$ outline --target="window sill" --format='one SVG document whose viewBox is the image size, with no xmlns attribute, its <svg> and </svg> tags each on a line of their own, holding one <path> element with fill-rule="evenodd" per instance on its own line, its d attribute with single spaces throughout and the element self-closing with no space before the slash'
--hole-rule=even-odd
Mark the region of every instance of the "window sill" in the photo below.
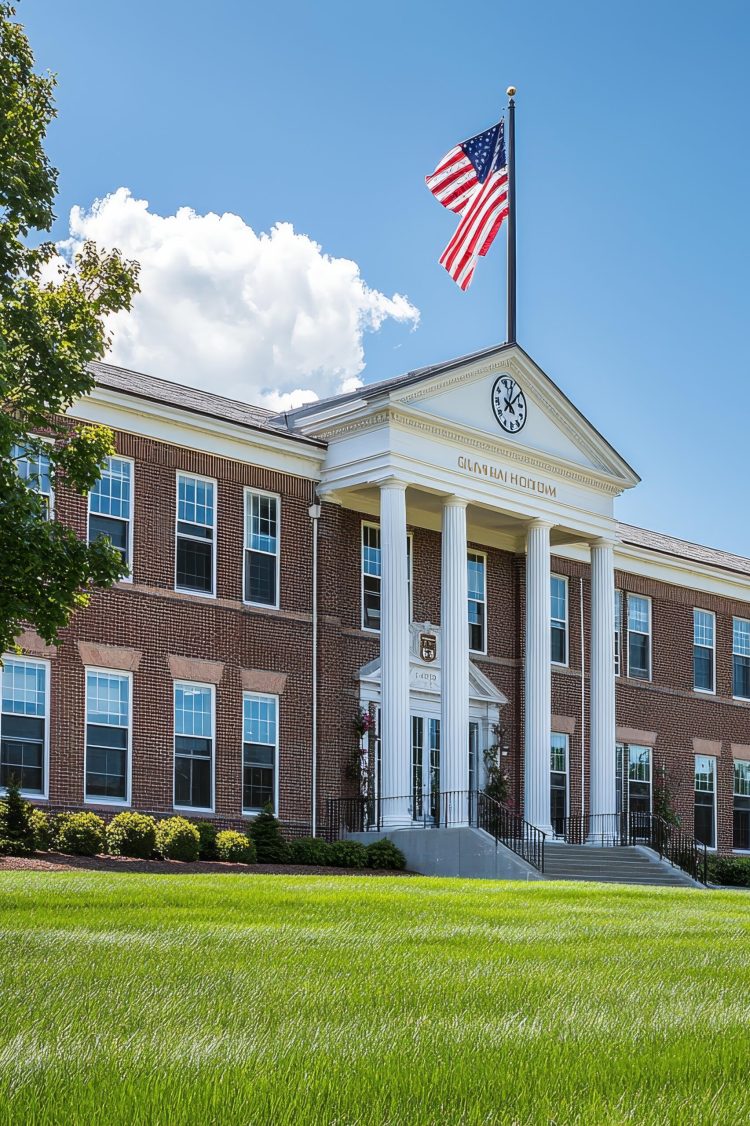
<svg viewBox="0 0 750 1126">
<path fill-rule="evenodd" d="M 84 796 L 83 804 L 89 806 L 111 808 L 109 807 L 128 808 L 131 806 L 131 801 L 122 799 L 110 799 L 93 797 L 91 798 Z"/>
<path fill-rule="evenodd" d="M 715 689 L 706 689 L 693 686 L 693 691 L 694 693 L 706 696 L 716 696 L 716 692 Z"/>
<path fill-rule="evenodd" d="M 242 599 L 242 604 L 247 607 L 267 611 L 277 611 L 281 609 L 280 604 L 270 604 L 250 601 L 246 599 Z"/>
<path fill-rule="evenodd" d="M 177 814 L 187 813 L 215 815 L 215 810 L 211 807 L 184 807 L 173 804 L 173 809 Z"/>
</svg>

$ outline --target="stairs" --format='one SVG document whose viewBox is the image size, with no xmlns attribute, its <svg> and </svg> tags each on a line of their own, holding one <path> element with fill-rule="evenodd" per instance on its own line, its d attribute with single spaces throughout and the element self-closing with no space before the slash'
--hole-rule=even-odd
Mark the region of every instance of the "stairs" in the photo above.
<svg viewBox="0 0 750 1126">
<path fill-rule="evenodd" d="M 556 842 L 548 842 L 545 846 L 544 878 L 551 880 L 595 881 L 600 882 L 654 886 L 687 887 L 699 886 L 685 873 L 658 858 L 657 854 L 643 848 L 633 846 L 603 847 L 572 845 Z"/>
</svg>

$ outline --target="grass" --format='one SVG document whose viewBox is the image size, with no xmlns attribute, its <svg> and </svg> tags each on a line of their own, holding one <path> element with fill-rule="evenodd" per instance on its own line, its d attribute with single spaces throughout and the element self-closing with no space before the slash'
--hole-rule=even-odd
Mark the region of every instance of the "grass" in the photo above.
<svg viewBox="0 0 750 1126">
<path fill-rule="evenodd" d="M 741 892 L 703 892 L 594 885 L 319 877 L 174 876 L 20 872 L 0 873 L 0 1122 L 36 1126 L 49 1123 L 208 1124 L 475 1124 L 744 1123 L 750 1120 L 750 897 Z"/>
</svg>

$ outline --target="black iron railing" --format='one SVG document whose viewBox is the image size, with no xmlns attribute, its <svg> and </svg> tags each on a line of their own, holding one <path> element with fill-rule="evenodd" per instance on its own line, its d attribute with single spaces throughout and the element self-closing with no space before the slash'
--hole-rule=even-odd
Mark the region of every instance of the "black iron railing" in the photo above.
<svg viewBox="0 0 750 1126">
<path fill-rule="evenodd" d="M 647 812 L 632 811 L 627 813 L 575 816 L 559 819 L 554 826 L 555 837 L 571 844 L 587 844 L 599 846 L 626 846 L 643 845 L 656 851 L 661 859 L 666 859 L 674 866 L 684 871 L 699 882 L 706 884 L 708 880 L 708 856 L 706 846 L 678 827 L 670 824 L 657 815 Z"/>
<path fill-rule="evenodd" d="M 478 791 L 476 795 L 477 805 L 477 826 L 490 834 L 494 839 L 520 856 L 540 872 L 544 872 L 544 860 L 545 832 L 525 821 L 519 814 L 510 810 L 483 792 Z"/>
</svg>

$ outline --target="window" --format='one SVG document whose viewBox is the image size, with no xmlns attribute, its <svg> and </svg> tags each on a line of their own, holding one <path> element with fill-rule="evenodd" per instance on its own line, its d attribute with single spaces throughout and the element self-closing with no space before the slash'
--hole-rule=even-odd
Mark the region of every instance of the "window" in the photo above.
<svg viewBox="0 0 750 1126">
<path fill-rule="evenodd" d="M 568 661 L 567 644 L 567 578 L 555 575 L 551 575 L 551 658 L 553 663 L 566 665 Z"/>
<path fill-rule="evenodd" d="M 621 667 L 621 636 L 622 614 L 622 592 L 615 589 L 614 596 L 614 670 L 616 676 L 620 675 Z"/>
<path fill-rule="evenodd" d="M 50 463 L 48 454 L 43 450 L 35 451 L 17 444 L 11 447 L 11 459 L 15 462 L 18 475 L 32 491 L 36 492 L 42 499 L 46 519 L 51 518 L 53 499 L 50 472 Z"/>
<path fill-rule="evenodd" d="M 174 688 L 174 728 L 175 740 L 174 789 L 174 806 L 198 810 L 211 810 L 213 806 L 213 771 L 214 711 L 213 690 L 212 686 L 176 682 Z"/>
<path fill-rule="evenodd" d="M 275 810 L 277 806 L 278 698 L 274 696 L 263 696 L 245 693 L 243 697 L 243 787 L 242 804 L 244 812 L 262 810 L 267 803 L 271 803 Z"/>
<path fill-rule="evenodd" d="M 86 670 L 86 740 L 85 799 L 89 801 L 129 803 L 130 715 L 130 674 L 91 669 Z"/>
<path fill-rule="evenodd" d="M 273 607 L 279 607 L 279 548 L 280 502 L 277 496 L 250 490 L 245 490 L 245 549 L 244 596 L 246 602 Z"/>
<path fill-rule="evenodd" d="M 132 482 L 133 466 L 131 461 L 118 457 L 109 457 L 99 479 L 89 494 L 88 539 L 90 543 L 101 537 L 107 537 L 120 553 L 125 563 L 131 565 L 132 499 Z"/>
<path fill-rule="evenodd" d="M 363 629 L 379 631 L 380 627 L 381 597 L 381 561 L 380 530 L 379 525 L 363 522 L 362 529 L 361 561 L 362 571 L 362 614 L 361 623 Z M 412 618 L 412 534 L 407 534 L 407 590 L 409 622 Z"/>
<path fill-rule="evenodd" d="M 550 766 L 550 808 L 551 824 L 556 835 L 562 835 L 564 831 L 564 824 L 567 813 L 568 789 L 568 735 L 554 732 L 551 735 Z"/>
<path fill-rule="evenodd" d="M 0 786 L 6 787 L 12 777 L 17 780 L 23 793 L 46 797 L 47 778 L 48 700 L 48 664 L 43 661 L 7 656 L 0 671 L 0 679 L 2 683 L 0 717 Z"/>
<path fill-rule="evenodd" d="M 477 552 L 469 552 L 467 557 L 468 577 L 468 606 L 469 650 L 485 654 L 487 645 L 486 632 L 486 554 Z"/>
<path fill-rule="evenodd" d="M 210 595 L 214 593 L 215 552 L 214 547 L 216 519 L 214 499 L 215 486 L 213 482 L 203 478 L 179 473 L 177 479 L 176 575 L 176 589 Z"/>
<path fill-rule="evenodd" d="M 733 618 L 733 696 L 750 700 L 750 620 Z"/>
<path fill-rule="evenodd" d="M 713 613 L 697 609 L 693 609 L 694 627 L 693 659 L 694 679 L 694 688 L 698 691 L 714 692 L 715 626 L 715 617 Z"/>
<path fill-rule="evenodd" d="M 716 759 L 710 756 L 695 755 L 695 813 L 694 834 L 696 839 L 710 848 L 715 847 L 715 793 Z"/>
<path fill-rule="evenodd" d="M 750 761 L 734 760 L 734 798 L 733 821 L 733 849 L 750 850 Z"/>
<path fill-rule="evenodd" d="M 627 598 L 628 660 L 628 676 L 649 680 L 651 676 L 651 601 L 646 597 L 629 594 Z"/>
</svg>

